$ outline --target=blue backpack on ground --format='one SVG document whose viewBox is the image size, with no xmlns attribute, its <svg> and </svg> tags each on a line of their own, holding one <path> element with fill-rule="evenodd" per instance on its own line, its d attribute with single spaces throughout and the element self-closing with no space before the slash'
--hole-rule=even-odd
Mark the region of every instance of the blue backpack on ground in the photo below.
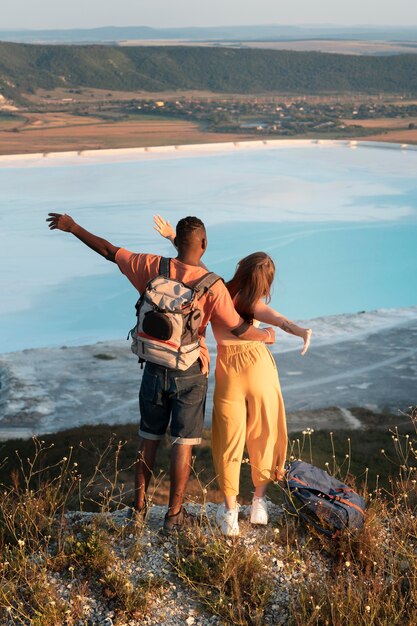
<svg viewBox="0 0 417 626">
<path fill-rule="evenodd" d="M 357 531 L 363 526 L 365 513 L 365 500 L 352 489 L 326 472 L 312 465 L 302 461 L 294 461 L 288 465 L 285 479 L 288 487 L 287 500 L 290 509 L 298 514 L 300 518 L 309 523 L 328 536 L 335 537 L 343 530 Z"/>
</svg>

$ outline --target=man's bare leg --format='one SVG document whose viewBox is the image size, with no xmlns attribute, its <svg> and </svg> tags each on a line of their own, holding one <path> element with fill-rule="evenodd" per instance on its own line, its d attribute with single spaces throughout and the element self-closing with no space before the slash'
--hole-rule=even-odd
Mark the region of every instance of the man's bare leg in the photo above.
<svg viewBox="0 0 417 626">
<path fill-rule="evenodd" d="M 182 444 L 174 444 L 172 448 L 170 470 L 170 491 L 168 515 L 175 515 L 180 511 L 184 497 L 190 474 L 192 457 L 192 445 Z"/>
<path fill-rule="evenodd" d="M 134 507 L 137 511 L 141 511 L 145 505 L 145 497 L 149 484 L 155 462 L 156 454 L 160 441 L 141 438 L 140 441 L 138 453 L 138 459 L 135 464 L 135 484 Z"/>
</svg>

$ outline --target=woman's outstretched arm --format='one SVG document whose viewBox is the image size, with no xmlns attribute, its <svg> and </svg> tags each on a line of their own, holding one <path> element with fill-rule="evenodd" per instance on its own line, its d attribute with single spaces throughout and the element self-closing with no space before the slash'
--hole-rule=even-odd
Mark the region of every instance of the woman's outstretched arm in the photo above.
<svg viewBox="0 0 417 626">
<path fill-rule="evenodd" d="M 175 231 L 170 222 L 166 220 L 157 214 L 153 217 L 154 223 L 154 229 L 163 237 L 169 240 L 176 249 L 176 245 L 175 240 L 176 235 Z M 204 269 L 208 269 L 202 261 L 200 259 L 200 266 L 204 268 Z"/>
<path fill-rule="evenodd" d="M 154 229 L 163 237 L 169 240 L 175 248 L 175 239 L 176 235 L 175 231 L 170 222 L 164 219 L 161 215 L 156 214 L 153 219 L 154 223 Z"/>
<path fill-rule="evenodd" d="M 309 347 L 312 333 L 311 329 L 304 328 L 299 326 L 261 301 L 260 301 L 255 305 L 254 312 L 254 318 L 269 325 L 276 326 L 283 330 L 283 331 L 303 339 L 304 344 L 301 355 L 305 355 Z"/>
</svg>

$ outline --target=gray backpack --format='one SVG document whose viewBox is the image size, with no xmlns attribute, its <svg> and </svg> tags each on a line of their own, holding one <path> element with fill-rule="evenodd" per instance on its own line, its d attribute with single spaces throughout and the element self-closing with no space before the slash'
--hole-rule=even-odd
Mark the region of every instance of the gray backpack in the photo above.
<svg viewBox="0 0 417 626">
<path fill-rule="evenodd" d="M 287 466 L 286 481 L 288 489 L 286 494 L 288 508 L 292 511 L 297 513 L 301 519 L 311 524 L 320 531 L 329 536 L 335 538 L 344 530 L 357 531 L 363 527 L 365 516 L 365 499 L 347 485 L 329 474 L 325 471 L 303 461 L 297 460 L 292 462 Z"/>
<path fill-rule="evenodd" d="M 200 300 L 221 277 L 211 272 L 206 273 L 193 288 L 170 277 L 170 259 L 162 257 L 160 263 L 158 276 L 149 281 L 144 292 L 136 304 L 137 323 L 131 330 L 127 336 L 132 338 L 131 351 L 138 356 L 140 362 L 149 361 L 173 369 L 186 370 L 198 359 L 200 352 L 200 344 L 199 329 L 202 315 L 198 305 Z"/>
</svg>

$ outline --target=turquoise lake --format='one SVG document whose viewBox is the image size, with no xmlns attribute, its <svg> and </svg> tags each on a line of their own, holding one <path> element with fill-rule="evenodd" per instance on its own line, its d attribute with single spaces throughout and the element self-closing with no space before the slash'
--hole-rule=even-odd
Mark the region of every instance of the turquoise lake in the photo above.
<svg viewBox="0 0 417 626">
<path fill-rule="evenodd" d="M 82 162 L 81 158 L 66 162 L 38 159 L 26 163 L 0 161 L 0 352 L 45 346 L 81 344 L 125 336 L 134 321 L 134 306 L 137 294 L 115 265 L 107 262 L 66 233 L 49 232 L 45 220 L 49 211 L 67 212 L 84 227 L 118 245 L 135 251 L 174 254 L 169 245 L 152 228 L 152 214 L 159 213 L 174 223 L 184 215 L 198 215 L 207 225 L 209 244 L 205 264 L 228 279 L 239 259 L 255 250 L 265 250 L 275 259 L 277 270 L 272 305 L 290 318 L 300 319 L 383 308 L 409 307 L 417 303 L 417 151 L 365 146 L 354 149 L 340 142 L 323 145 L 288 142 L 280 145 L 210 151 L 187 149 L 170 153 L 143 154 L 124 161 Z"/>
</svg>

